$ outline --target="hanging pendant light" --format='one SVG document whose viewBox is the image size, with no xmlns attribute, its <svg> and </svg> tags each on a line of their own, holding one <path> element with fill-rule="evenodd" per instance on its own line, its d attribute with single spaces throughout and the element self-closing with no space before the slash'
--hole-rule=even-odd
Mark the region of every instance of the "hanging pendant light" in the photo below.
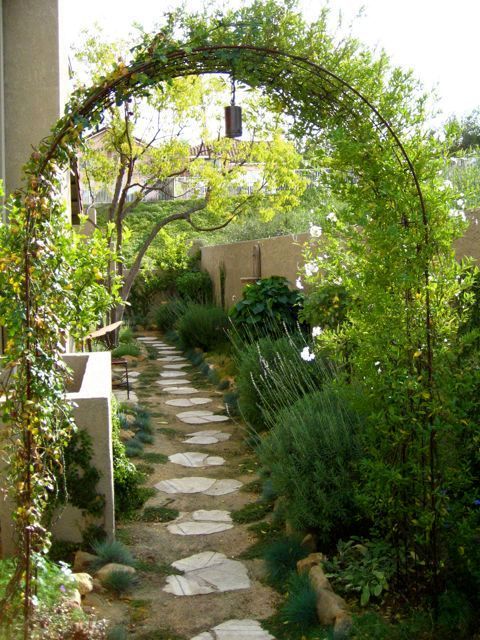
<svg viewBox="0 0 480 640">
<path fill-rule="evenodd" d="M 240 106 L 235 105 L 235 80 L 232 75 L 231 82 L 231 105 L 225 107 L 225 136 L 229 138 L 237 138 L 242 136 L 242 111 Z"/>
</svg>

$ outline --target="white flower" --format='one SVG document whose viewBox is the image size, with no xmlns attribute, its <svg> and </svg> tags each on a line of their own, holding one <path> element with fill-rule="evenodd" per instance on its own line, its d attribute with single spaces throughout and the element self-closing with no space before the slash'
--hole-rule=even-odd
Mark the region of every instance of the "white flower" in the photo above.
<svg viewBox="0 0 480 640">
<path fill-rule="evenodd" d="M 317 264 L 313 262 L 311 262 L 305 264 L 305 274 L 309 277 L 313 275 L 318 272 L 319 268 Z"/>
<path fill-rule="evenodd" d="M 332 211 L 327 214 L 326 219 L 334 223 L 338 221 L 337 217 L 335 213 L 335 212 Z"/>
<path fill-rule="evenodd" d="M 322 229 L 320 226 L 312 225 L 310 227 L 310 235 L 313 237 L 320 237 L 322 234 Z"/>
<path fill-rule="evenodd" d="M 295 285 L 297 289 L 301 290 L 305 289 L 304 288 L 300 278 L 299 276 L 296 280 L 296 281 Z"/>
<path fill-rule="evenodd" d="M 323 329 L 319 326 L 316 326 L 312 328 L 312 337 L 314 337 L 314 338 L 319 336 L 323 333 Z"/>
<path fill-rule="evenodd" d="M 457 200 L 457 207 L 458 205 L 461 209 L 464 206 L 465 202 L 462 198 L 461 198 Z"/>
<path fill-rule="evenodd" d="M 305 361 L 313 361 L 315 358 L 315 353 L 311 352 L 308 346 L 307 346 L 300 352 L 301 358 Z"/>
</svg>

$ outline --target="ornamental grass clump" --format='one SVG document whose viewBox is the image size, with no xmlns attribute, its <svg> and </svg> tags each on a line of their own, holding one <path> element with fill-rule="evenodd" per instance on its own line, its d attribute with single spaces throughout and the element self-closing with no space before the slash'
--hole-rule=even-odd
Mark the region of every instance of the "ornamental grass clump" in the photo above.
<svg viewBox="0 0 480 640">
<path fill-rule="evenodd" d="M 313 587 L 307 574 L 298 574 L 292 571 L 287 583 L 287 597 L 280 610 L 280 618 L 284 624 L 290 627 L 294 627 L 296 631 L 303 633 L 307 632 L 311 629 L 319 626 L 317 614 L 317 595 Z"/>
<path fill-rule="evenodd" d="M 291 406 L 268 418 L 271 431 L 259 442 L 258 451 L 261 462 L 270 472 L 270 479 L 274 490 L 286 500 L 287 519 L 299 530 L 311 528 L 315 529 L 319 542 L 327 547 L 335 544 L 336 540 L 354 530 L 358 523 L 359 516 L 355 498 L 355 483 L 358 477 L 358 466 L 361 456 L 357 433 L 359 429 L 359 418 L 335 391 L 326 389 L 306 395 Z"/>
<path fill-rule="evenodd" d="M 92 546 L 94 554 L 99 557 L 94 564 L 94 568 L 97 569 L 107 564 L 112 563 L 133 566 L 135 561 L 128 548 L 119 541 L 106 541 L 95 542 Z"/>
<path fill-rule="evenodd" d="M 263 555 L 266 564 L 269 583 L 280 591 L 284 592 L 287 587 L 287 581 L 291 573 L 296 570 L 296 566 L 298 561 L 304 558 L 309 554 L 309 550 L 301 544 L 301 537 L 290 536 L 276 539 L 265 548 Z"/>
</svg>

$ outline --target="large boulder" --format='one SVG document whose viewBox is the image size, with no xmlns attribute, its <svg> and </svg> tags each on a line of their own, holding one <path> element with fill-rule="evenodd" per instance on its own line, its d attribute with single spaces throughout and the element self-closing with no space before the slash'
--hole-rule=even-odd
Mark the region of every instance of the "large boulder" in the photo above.
<svg viewBox="0 0 480 640">
<path fill-rule="evenodd" d="M 135 568 L 130 566 L 114 563 L 108 563 L 102 567 L 96 572 L 95 577 L 103 583 L 106 578 L 113 572 L 118 572 L 122 571 L 131 574 L 135 574 L 136 572 Z"/>
<path fill-rule="evenodd" d="M 81 595 L 85 595 L 93 590 L 93 579 L 91 575 L 87 573 L 74 573 L 72 576 L 76 583 L 77 588 Z"/>
<path fill-rule="evenodd" d="M 89 568 L 98 560 L 98 556 L 84 551 L 79 550 L 75 554 L 73 566 L 73 573 L 80 573 Z"/>
</svg>

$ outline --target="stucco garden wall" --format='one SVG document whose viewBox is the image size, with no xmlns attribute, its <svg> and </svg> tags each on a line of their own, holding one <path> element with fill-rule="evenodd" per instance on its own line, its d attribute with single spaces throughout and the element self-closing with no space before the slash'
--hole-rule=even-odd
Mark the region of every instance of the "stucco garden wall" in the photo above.
<svg viewBox="0 0 480 640">
<path fill-rule="evenodd" d="M 233 306 L 241 297 L 244 286 L 250 281 L 275 275 L 284 276 L 293 286 L 303 264 L 303 248 L 311 237 L 308 233 L 219 245 L 201 247 L 201 267 L 210 274 L 214 284 L 214 296 L 216 304 L 221 304 L 221 271 L 224 275 L 224 299 L 226 308 Z M 458 259 L 470 256 L 480 266 L 480 208 L 468 213 L 469 227 L 464 236 L 455 242 L 455 251 Z"/>
<path fill-rule="evenodd" d="M 100 478 L 96 488 L 97 492 L 105 497 L 105 503 L 103 513 L 100 517 L 84 516 L 79 508 L 68 505 L 58 510 L 54 516 L 51 529 L 55 538 L 81 543 L 83 530 L 90 524 L 98 525 L 104 528 L 109 539 L 113 539 L 115 532 L 111 405 L 111 356 L 109 352 L 72 354 L 65 356 L 65 360 L 74 373 L 66 398 L 74 403 L 73 416 L 79 430 L 84 430 L 91 436 L 93 444 L 93 453 L 91 463 L 100 473 Z M 11 555 L 16 551 L 12 535 L 11 502 L 0 496 L 0 530 L 1 538 L 0 557 Z M 5 476 L 0 475 L 0 490 L 6 488 Z M 0 466 L 2 444 L 0 423 Z"/>
</svg>

